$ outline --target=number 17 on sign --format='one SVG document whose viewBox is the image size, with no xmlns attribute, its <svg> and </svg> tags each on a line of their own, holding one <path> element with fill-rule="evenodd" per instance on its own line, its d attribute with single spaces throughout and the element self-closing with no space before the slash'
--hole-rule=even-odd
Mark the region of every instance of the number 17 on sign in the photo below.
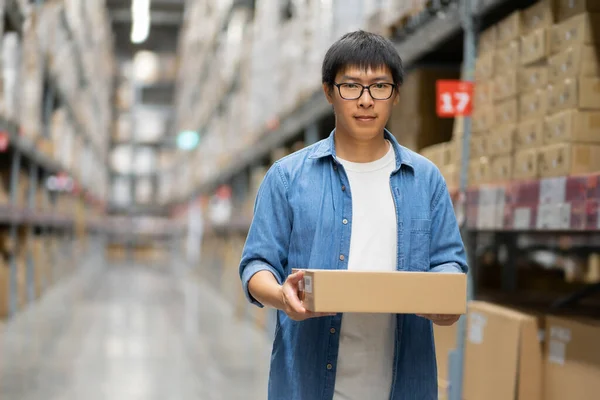
<svg viewBox="0 0 600 400">
<path fill-rule="evenodd" d="M 443 117 L 470 116 L 472 112 L 473 82 L 471 82 L 456 80 L 437 80 L 437 113 L 439 117 Z"/>
</svg>

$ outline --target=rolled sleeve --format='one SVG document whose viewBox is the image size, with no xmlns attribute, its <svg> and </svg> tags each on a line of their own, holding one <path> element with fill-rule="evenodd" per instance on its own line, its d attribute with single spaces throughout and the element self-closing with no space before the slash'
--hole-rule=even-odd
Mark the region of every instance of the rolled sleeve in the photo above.
<svg viewBox="0 0 600 400">
<path fill-rule="evenodd" d="M 265 306 L 256 300 L 250 293 L 248 288 L 248 284 L 251 278 L 257 273 L 264 270 L 269 271 L 274 275 L 280 285 L 283 283 L 281 278 L 277 270 L 268 264 L 264 262 L 258 261 L 254 261 L 244 267 L 241 273 L 241 278 L 243 287 L 246 297 L 250 303 L 262 308 Z"/>
<path fill-rule="evenodd" d="M 248 288 L 249 281 L 258 271 L 269 270 L 280 284 L 284 281 L 285 273 L 288 263 L 288 252 L 292 227 L 292 217 L 287 196 L 288 184 L 280 165 L 276 162 L 269 170 L 259 188 L 254 208 L 254 215 L 244 247 L 239 267 L 239 272 L 245 294 L 251 303 L 262 308 L 262 304 L 252 297 Z"/>
<path fill-rule="evenodd" d="M 438 171 L 438 175 L 432 203 L 432 232 L 430 254 L 430 270 L 433 272 L 458 272 L 467 273 L 468 267 L 464 245 L 454 211 L 453 205 L 444 180 Z"/>
</svg>

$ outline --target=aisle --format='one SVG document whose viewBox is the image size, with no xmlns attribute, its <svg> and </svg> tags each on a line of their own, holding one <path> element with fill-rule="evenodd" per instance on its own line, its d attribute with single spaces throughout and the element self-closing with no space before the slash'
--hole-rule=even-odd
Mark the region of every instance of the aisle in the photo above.
<svg viewBox="0 0 600 400">
<path fill-rule="evenodd" d="M 0 399 L 31 400 L 87 400 L 104 399 L 109 400 L 265 399 L 269 347 L 268 338 L 248 325 L 235 320 L 227 304 L 201 283 L 197 283 L 183 273 L 175 274 L 156 268 L 126 265 L 110 266 L 106 268 L 97 265 L 85 268 L 85 272 L 58 286 L 36 305 L 5 325 L 0 334 Z"/>
</svg>

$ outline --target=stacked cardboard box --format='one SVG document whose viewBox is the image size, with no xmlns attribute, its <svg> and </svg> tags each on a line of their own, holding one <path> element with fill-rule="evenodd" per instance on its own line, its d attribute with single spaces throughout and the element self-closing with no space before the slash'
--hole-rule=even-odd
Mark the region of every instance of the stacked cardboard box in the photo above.
<svg viewBox="0 0 600 400">
<path fill-rule="evenodd" d="M 600 388 L 600 351 L 594 340 L 600 333 L 600 322 L 584 318 L 549 315 L 527 308 L 503 306 L 482 301 L 474 301 L 469 304 L 467 319 L 463 396 L 464 400 L 479 399 L 550 400 L 567 399 L 595 399 Z"/>
<path fill-rule="evenodd" d="M 570 7 L 571 3 L 560 2 L 558 6 L 559 22 L 552 27 L 549 42 L 550 51 L 547 96 L 547 114 L 544 127 L 543 146 L 539 151 L 539 172 L 541 177 L 565 176 L 600 171 L 600 63 L 598 59 L 598 49 L 600 45 L 600 35 L 597 28 L 600 23 L 600 13 L 588 13 L 586 7 L 592 8 L 592 2 L 580 1 L 580 8 Z"/>
<path fill-rule="evenodd" d="M 436 100 L 436 81 L 440 79 L 458 79 L 459 71 L 452 69 L 426 68 L 419 68 L 405 76 L 405 81 L 401 88 L 401 99 L 398 105 L 394 107 L 388 124 L 390 130 L 396 137 L 400 144 L 414 151 L 420 151 L 424 148 L 436 144 L 449 141 L 452 136 L 453 120 L 440 118 L 436 114 L 435 108 Z"/>
</svg>

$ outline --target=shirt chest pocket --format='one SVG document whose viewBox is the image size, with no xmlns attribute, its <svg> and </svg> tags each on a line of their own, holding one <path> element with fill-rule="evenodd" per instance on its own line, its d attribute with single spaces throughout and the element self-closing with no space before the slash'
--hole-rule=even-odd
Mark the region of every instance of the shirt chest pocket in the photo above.
<svg viewBox="0 0 600 400">
<path fill-rule="evenodd" d="M 409 260 L 408 270 L 421 271 L 429 270 L 430 262 L 431 219 L 411 219 L 410 234 Z"/>
</svg>

